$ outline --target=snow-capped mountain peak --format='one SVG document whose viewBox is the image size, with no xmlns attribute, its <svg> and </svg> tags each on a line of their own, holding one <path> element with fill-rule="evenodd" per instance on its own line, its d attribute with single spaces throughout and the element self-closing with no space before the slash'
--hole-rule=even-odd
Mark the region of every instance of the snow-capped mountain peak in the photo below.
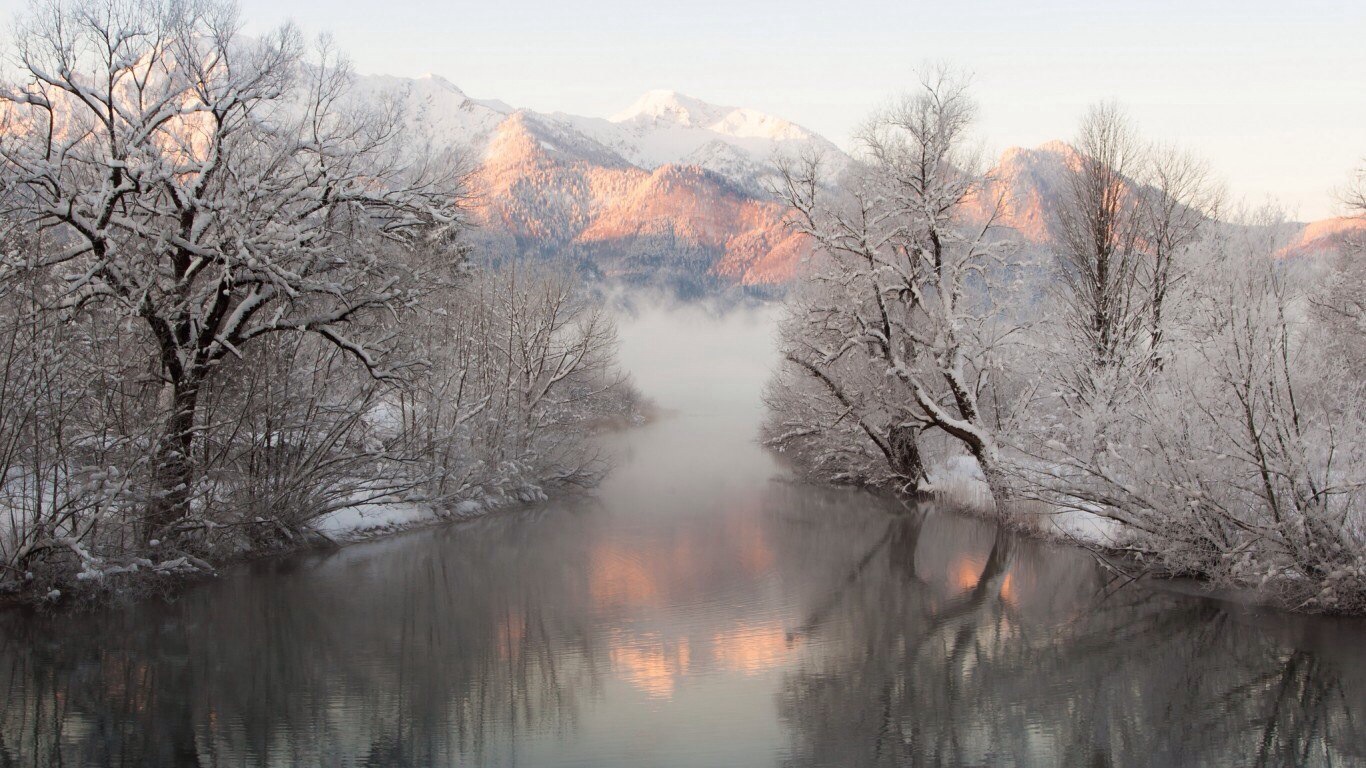
<svg viewBox="0 0 1366 768">
<path fill-rule="evenodd" d="M 424 81 L 434 86 L 462 95 L 464 95 L 463 91 L 450 81 L 444 77 L 438 74 L 428 72 L 415 79 L 419 81 Z"/>
<path fill-rule="evenodd" d="M 804 141 L 813 139 L 816 135 L 788 121 L 756 110 L 741 108 L 730 111 L 724 118 L 709 126 L 712 131 L 739 138 L 763 138 L 780 141 Z"/>
<path fill-rule="evenodd" d="M 612 123 L 639 122 L 662 123 L 688 127 L 706 127 L 726 112 L 728 108 L 716 106 L 671 90 L 651 90 L 644 94 L 625 110 L 609 118 Z"/>
<path fill-rule="evenodd" d="M 815 135 L 788 121 L 754 109 L 715 105 L 671 90 L 653 90 L 645 93 L 627 109 L 609 118 L 609 122 L 654 128 L 674 126 L 682 128 L 700 129 L 735 138 L 752 138 L 782 141 L 790 140 L 803 141 L 814 139 Z"/>
<path fill-rule="evenodd" d="M 671 163 L 695 163 L 726 176 L 742 186 L 753 188 L 763 185 L 759 178 L 772 171 L 774 156 L 818 150 L 836 159 L 835 166 L 841 166 L 842 153 L 826 139 L 791 122 L 754 109 L 716 105 L 672 90 L 647 91 L 627 109 L 605 120 L 564 116 L 584 132 L 617 151 L 631 163 L 649 169 Z M 728 146 L 723 151 L 716 145 L 718 141 Z"/>
<path fill-rule="evenodd" d="M 463 148 L 480 157 L 488 150 L 498 127 L 519 112 L 536 133 L 556 136 L 551 145 L 572 147 L 575 153 L 594 162 L 613 166 L 624 163 L 649 171 L 668 164 L 698 165 L 726 178 L 741 188 L 756 191 L 764 189 L 776 156 L 803 154 L 815 149 L 833 159 L 831 167 L 836 172 L 846 158 L 830 141 L 793 123 L 755 109 L 715 105 L 669 89 L 645 92 L 630 108 L 608 119 L 559 113 L 541 113 L 518 108 L 498 100 L 472 98 L 448 79 L 434 73 L 411 79 L 383 76 L 360 77 L 359 90 L 367 97 L 399 96 L 416 134 L 431 143 Z"/>
</svg>

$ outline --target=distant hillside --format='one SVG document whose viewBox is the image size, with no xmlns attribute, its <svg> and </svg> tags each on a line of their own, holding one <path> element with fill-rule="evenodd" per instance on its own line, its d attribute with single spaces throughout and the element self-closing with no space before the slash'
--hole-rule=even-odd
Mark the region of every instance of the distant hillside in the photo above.
<svg viewBox="0 0 1366 768">
<path fill-rule="evenodd" d="M 783 227 L 784 208 L 768 191 L 776 177 L 776 158 L 821 153 L 831 178 L 854 162 L 832 142 L 789 121 L 751 109 L 717 106 L 671 91 L 649 91 L 623 112 L 606 119 L 517 109 L 501 101 L 472 99 L 447 80 L 434 76 L 412 79 L 372 76 L 360 80 L 362 93 L 399 98 L 415 134 L 437 146 L 465 148 L 475 169 L 477 239 L 494 258 L 523 255 L 557 259 L 595 275 L 631 283 L 670 285 L 690 293 L 732 286 L 764 287 L 784 284 L 799 273 L 805 245 Z M 1014 229 L 1025 242 L 1038 246 L 1048 243 L 1073 149 L 1056 140 L 1034 148 L 1007 148 L 992 170 L 988 199 L 1005 201 L 997 224 Z M 1338 251 L 1345 239 L 1366 231 L 1362 219 L 1329 219 L 1300 226 L 1286 255 L 1316 257 Z M 986 206 L 979 201 L 975 213 L 986 216 Z"/>
<path fill-rule="evenodd" d="M 1340 217 L 1316 221 L 1303 225 L 1297 236 L 1293 238 L 1283 253 L 1287 256 L 1296 257 L 1319 258 L 1339 254 L 1348 242 L 1366 242 L 1366 217 Z"/>
</svg>

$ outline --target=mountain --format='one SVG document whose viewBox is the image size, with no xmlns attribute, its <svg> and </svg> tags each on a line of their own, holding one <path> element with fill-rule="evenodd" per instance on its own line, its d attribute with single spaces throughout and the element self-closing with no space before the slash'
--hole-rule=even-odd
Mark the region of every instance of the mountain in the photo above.
<svg viewBox="0 0 1366 768">
<path fill-rule="evenodd" d="M 1290 257 L 1321 258 L 1330 257 L 1343 252 L 1344 247 L 1351 243 L 1358 243 L 1366 242 L 1366 217 L 1336 217 L 1312 222 L 1302 225 L 1298 233 L 1283 251 L 1284 255 Z"/>
<path fill-rule="evenodd" d="M 556 135 L 569 144 L 562 147 L 551 141 L 547 150 L 576 152 L 608 165 L 626 164 L 649 171 L 665 165 L 693 165 L 708 170 L 746 191 L 762 194 L 775 169 L 775 158 L 820 152 L 832 158 L 831 173 L 839 171 L 849 160 L 831 141 L 788 121 L 751 109 L 717 106 L 670 91 L 649 91 L 624 111 L 608 119 L 517 109 L 501 101 L 472 99 L 449 81 L 433 74 L 411 79 L 382 76 L 361 77 L 357 87 L 366 98 L 397 98 L 415 133 L 436 144 L 470 148 L 477 156 L 486 152 L 501 123 L 517 114 L 540 134 Z"/>
<path fill-rule="evenodd" d="M 420 78 L 364 77 L 358 84 L 365 98 L 397 98 L 414 134 L 437 148 L 462 147 L 474 169 L 476 239 L 495 255 L 530 255 L 561 259 L 591 274 L 631 282 L 667 284 L 691 293 L 728 285 L 764 286 L 791 280 L 802 255 L 802 245 L 783 225 L 785 210 L 768 192 L 779 156 L 821 152 L 835 158 L 834 168 L 848 161 L 831 142 L 790 122 L 754 110 L 717 106 L 673 92 L 652 90 L 623 112 L 607 119 L 517 109 L 499 101 L 473 99 L 443 77 L 427 76 Z"/>
<path fill-rule="evenodd" d="M 517 111 L 495 128 L 475 177 L 482 198 L 475 214 L 494 250 L 559 257 L 600 276 L 632 282 L 671 283 L 697 291 L 729 283 L 753 285 L 787 281 L 793 274 L 797 247 L 792 235 L 782 227 L 784 209 L 773 200 L 756 197 L 717 173 L 694 165 L 664 164 L 648 170 L 603 153 L 602 147 L 562 123 L 547 123 L 530 114 Z"/>
<path fill-rule="evenodd" d="M 973 202 L 977 219 L 987 215 L 985 201 L 1002 200 L 1002 208 L 998 213 L 997 224 L 1014 230 L 1024 240 L 1033 245 L 1046 245 L 1052 238 L 1052 227 L 1057 215 L 1057 208 L 1065 193 L 1067 167 L 1075 162 L 1077 153 L 1066 143 L 1053 141 L 1032 149 L 1013 147 L 1004 151 L 989 174 L 990 182 L 982 199 Z"/>
<path fill-rule="evenodd" d="M 832 142 L 788 121 L 751 109 L 717 106 L 671 91 L 648 91 L 626 110 L 606 120 L 559 116 L 618 152 L 632 163 L 642 167 L 653 168 L 668 164 L 695 165 L 715 172 L 750 192 L 762 192 L 773 171 L 772 159 L 817 150 L 836 160 L 835 172 L 844 166 L 844 155 Z"/>
<path fill-rule="evenodd" d="M 989 173 L 991 180 L 983 200 L 972 202 L 973 212 L 978 220 L 984 220 L 987 212 L 983 201 L 1002 200 L 1004 204 L 996 219 L 998 225 L 1012 229 L 1021 240 L 1030 246 L 1047 247 L 1052 240 L 1052 231 L 1058 215 L 1058 207 L 1066 193 L 1066 175 L 1068 168 L 1078 162 L 1077 152 L 1065 142 L 1053 141 L 1032 149 L 1015 147 L 1005 150 Z M 1286 227 L 1287 245 L 1278 252 L 1282 258 L 1327 258 L 1341 253 L 1349 243 L 1359 243 L 1366 239 L 1366 216 L 1329 218 L 1310 222 L 1289 222 Z M 1130 189 L 1136 193 L 1140 187 L 1137 182 L 1129 181 Z"/>
<path fill-rule="evenodd" d="M 362 77 L 357 85 L 366 99 L 396 99 L 414 134 L 437 148 L 461 148 L 473 170 L 475 238 L 495 258 L 525 255 L 562 261 L 592 275 L 628 282 L 671 286 L 687 294 L 736 285 L 759 288 L 788 282 L 797 275 L 808 246 L 784 227 L 785 209 L 770 193 L 779 158 L 822 154 L 831 180 L 854 161 L 829 140 L 792 122 L 752 109 L 716 105 L 672 91 L 650 91 L 609 119 L 520 109 L 500 101 L 471 98 L 445 78 L 430 75 L 413 79 L 379 76 Z M 992 183 L 975 212 L 980 220 L 987 215 L 986 199 L 1005 201 L 996 223 L 1012 229 L 1029 245 L 1044 246 L 1049 242 L 1068 167 L 1077 155 L 1069 145 L 1055 141 L 1033 148 L 1011 148 L 1002 153 L 991 172 Z M 1302 225 L 1286 254 L 1317 256 L 1336 251 L 1346 238 L 1366 231 L 1361 219 L 1331 219 Z"/>
</svg>

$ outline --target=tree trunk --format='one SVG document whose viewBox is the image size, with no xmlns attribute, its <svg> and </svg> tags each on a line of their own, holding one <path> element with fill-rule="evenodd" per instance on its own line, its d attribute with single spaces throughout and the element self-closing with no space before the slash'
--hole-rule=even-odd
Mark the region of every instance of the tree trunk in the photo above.
<svg viewBox="0 0 1366 768">
<path fill-rule="evenodd" d="M 158 537 L 160 530 L 188 515 L 194 477 L 191 455 L 199 389 L 198 384 L 182 383 L 171 384 L 171 395 L 165 430 L 159 443 L 155 459 L 155 486 L 144 522 L 143 538 L 148 540 Z"/>
<path fill-rule="evenodd" d="M 985 451 L 977 450 L 974 453 L 993 501 L 997 516 L 1004 519 L 1008 514 L 1010 498 L 1009 484 L 1004 473 L 995 460 L 995 456 L 988 456 Z"/>
<path fill-rule="evenodd" d="M 913 425 L 899 424 L 890 428 L 889 435 L 890 456 L 893 471 L 907 480 L 907 488 L 916 491 L 921 490 L 927 478 L 918 444 L 919 429 Z"/>
<path fill-rule="evenodd" d="M 994 445 L 981 440 L 966 440 L 970 452 L 976 460 L 982 473 L 994 505 L 997 516 L 1003 519 L 1009 513 L 1010 491 L 1006 476 L 999 465 Z"/>
</svg>

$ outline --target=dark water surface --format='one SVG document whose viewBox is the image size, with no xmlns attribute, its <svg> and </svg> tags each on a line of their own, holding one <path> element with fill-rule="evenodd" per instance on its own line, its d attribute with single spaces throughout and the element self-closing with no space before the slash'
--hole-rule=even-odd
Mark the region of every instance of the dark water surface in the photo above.
<svg viewBox="0 0 1366 768">
<path fill-rule="evenodd" d="M 769 355 L 767 326 L 735 316 L 721 323 L 693 313 L 648 315 L 625 329 L 625 356 L 643 388 L 679 412 L 651 425 L 607 438 L 621 463 L 602 488 L 588 496 L 314 555 L 253 563 L 168 603 L 51 618 L 0 615 L 0 765 L 402 766 L 1135 765 L 1366 765 L 1366 624 L 1296 617 L 1109 580 L 1086 553 L 1014 537 L 985 522 L 925 508 L 909 509 L 859 493 L 794 485 L 754 440 Z"/>
</svg>

